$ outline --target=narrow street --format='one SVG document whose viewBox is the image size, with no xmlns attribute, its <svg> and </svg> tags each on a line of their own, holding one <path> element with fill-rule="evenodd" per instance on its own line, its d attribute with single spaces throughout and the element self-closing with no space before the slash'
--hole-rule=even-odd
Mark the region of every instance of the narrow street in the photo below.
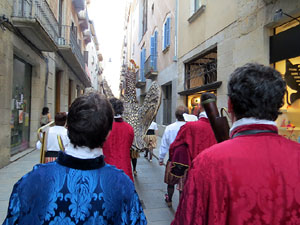
<svg viewBox="0 0 300 225">
<path fill-rule="evenodd" d="M 166 191 L 166 185 L 163 181 L 164 175 L 164 166 L 159 166 L 158 162 L 154 157 L 151 163 L 146 160 L 141 152 L 138 162 L 137 169 L 138 174 L 135 178 L 135 185 L 144 209 L 147 219 L 149 225 L 168 225 L 172 221 L 178 204 L 178 191 L 175 191 L 173 199 L 173 206 L 169 209 L 164 201 L 164 195 Z M 39 162 L 39 151 L 30 149 L 21 154 L 15 156 L 11 159 L 13 162 L 0 170 L 0 224 L 2 224 L 5 218 L 10 194 L 14 185 L 23 175 L 31 170 L 33 166 Z M 154 150 L 155 155 L 158 155 L 158 151 L 160 142 L 160 137 L 158 143 L 158 148 Z"/>
</svg>

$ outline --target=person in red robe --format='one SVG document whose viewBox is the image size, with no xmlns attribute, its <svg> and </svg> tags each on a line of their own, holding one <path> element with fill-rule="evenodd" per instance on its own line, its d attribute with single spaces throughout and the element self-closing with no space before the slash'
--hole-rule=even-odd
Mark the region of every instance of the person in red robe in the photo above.
<svg viewBox="0 0 300 225">
<path fill-rule="evenodd" d="M 130 178 L 134 182 L 133 177 L 131 165 L 130 150 L 133 142 L 134 136 L 134 131 L 131 125 L 124 121 L 121 116 L 123 113 L 124 109 L 122 101 L 116 98 L 111 98 L 110 102 L 113 107 L 115 115 L 113 124 L 112 129 L 107 139 L 103 145 L 103 153 L 105 157 L 104 161 L 108 164 L 116 166 L 119 169 L 123 170 Z"/>
<path fill-rule="evenodd" d="M 174 183 L 178 183 L 178 190 L 181 192 L 183 189 L 184 183 L 187 175 L 187 171 L 190 166 L 193 159 L 203 150 L 217 143 L 217 142 L 212 129 L 209 121 L 203 107 L 201 105 L 200 108 L 199 121 L 188 122 L 181 127 L 173 143 L 171 144 L 169 152 L 169 161 L 171 161 L 171 169 L 170 173 L 167 177 L 174 177 L 180 179 L 168 179 L 173 182 L 168 184 L 168 194 L 165 195 L 165 200 L 169 206 L 172 201 L 172 197 L 174 192 Z M 214 94 L 206 92 L 201 95 L 201 102 L 206 100 L 210 98 L 216 98 Z M 185 114 L 182 115 L 185 117 Z"/>
<path fill-rule="evenodd" d="M 173 224 L 194 224 L 216 224 L 220 225 L 261 224 L 300 224 L 300 145 L 279 135 L 275 122 L 283 103 L 283 99 L 286 89 L 286 85 L 282 78 L 280 73 L 272 68 L 257 64 L 247 64 L 244 66 L 236 69 L 231 75 L 228 85 L 228 108 L 233 124 L 230 130 L 230 139 L 215 145 L 205 150 L 195 158 L 183 191 Z"/>
</svg>

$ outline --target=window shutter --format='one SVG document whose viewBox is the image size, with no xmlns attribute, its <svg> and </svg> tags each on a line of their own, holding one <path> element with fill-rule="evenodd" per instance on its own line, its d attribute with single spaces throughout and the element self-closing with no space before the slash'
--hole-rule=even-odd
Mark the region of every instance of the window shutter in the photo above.
<svg viewBox="0 0 300 225">
<path fill-rule="evenodd" d="M 166 47 L 169 46 L 170 46 L 170 18 L 171 17 L 167 18 L 167 36 L 166 43 Z"/>
<path fill-rule="evenodd" d="M 140 53 L 140 74 L 139 81 L 142 81 L 143 77 L 144 68 L 143 57 L 143 49 Z"/>
<path fill-rule="evenodd" d="M 144 83 L 145 79 L 145 75 L 144 77 L 145 74 L 144 71 L 145 67 L 144 66 L 146 59 L 146 50 L 144 47 L 142 51 L 143 53 L 143 75 L 142 80 Z"/>
<path fill-rule="evenodd" d="M 156 72 L 157 70 L 157 45 L 158 37 L 158 33 L 159 32 L 155 31 L 154 36 L 154 63 L 153 67 Z"/>
<path fill-rule="evenodd" d="M 150 65 L 153 69 L 154 65 L 154 59 L 155 51 L 154 53 L 155 49 L 155 41 L 154 36 L 151 36 L 150 43 Z"/>
<path fill-rule="evenodd" d="M 163 48 L 164 50 L 167 46 L 167 41 L 166 43 L 167 35 L 167 20 L 164 24 L 164 41 Z"/>
</svg>

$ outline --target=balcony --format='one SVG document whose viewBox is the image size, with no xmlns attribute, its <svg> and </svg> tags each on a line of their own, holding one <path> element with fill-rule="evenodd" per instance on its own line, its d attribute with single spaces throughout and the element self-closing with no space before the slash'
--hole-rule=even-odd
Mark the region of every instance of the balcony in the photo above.
<svg viewBox="0 0 300 225">
<path fill-rule="evenodd" d="M 90 86 L 90 79 L 87 74 L 86 71 L 86 67 L 83 54 L 82 53 L 80 44 L 77 42 L 81 41 L 77 39 L 77 27 L 73 26 L 69 26 L 63 25 L 65 26 L 61 26 L 61 36 L 58 40 L 58 49 L 62 56 L 65 60 L 72 68 L 78 77 L 86 86 Z"/>
<path fill-rule="evenodd" d="M 34 45 L 41 51 L 52 52 L 57 50 L 56 42 L 58 39 L 58 23 L 55 17 L 46 0 L 13 0 L 13 8 L 12 21 L 15 27 Z"/>
<path fill-rule="evenodd" d="M 77 11 L 84 10 L 85 8 L 85 0 L 72 0 L 72 2 L 74 6 Z"/>
<path fill-rule="evenodd" d="M 83 31 L 89 28 L 89 19 L 88 15 L 87 10 L 82 10 L 77 13 L 79 21 L 79 24 L 82 31 Z"/>
<path fill-rule="evenodd" d="M 136 77 L 136 88 L 141 88 L 145 86 L 146 85 L 146 81 L 144 77 L 140 75 L 140 71 L 138 69 L 135 75 Z"/>
<path fill-rule="evenodd" d="M 157 66 L 157 56 L 155 55 L 150 55 L 145 62 L 144 67 L 144 71 L 146 79 L 156 79 L 157 75 L 158 75 Z"/>
</svg>

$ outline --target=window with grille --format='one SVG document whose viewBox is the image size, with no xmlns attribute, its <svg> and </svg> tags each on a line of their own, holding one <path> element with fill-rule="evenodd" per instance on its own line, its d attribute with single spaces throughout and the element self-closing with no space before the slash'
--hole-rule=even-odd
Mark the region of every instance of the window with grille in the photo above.
<svg viewBox="0 0 300 225">
<path fill-rule="evenodd" d="M 214 48 L 214 49 L 201 56 L 196 58 L 185 64 L 185 90 L 190 89 L 212 83 L 217 81 L 217 48 Z"/>
</svg>

